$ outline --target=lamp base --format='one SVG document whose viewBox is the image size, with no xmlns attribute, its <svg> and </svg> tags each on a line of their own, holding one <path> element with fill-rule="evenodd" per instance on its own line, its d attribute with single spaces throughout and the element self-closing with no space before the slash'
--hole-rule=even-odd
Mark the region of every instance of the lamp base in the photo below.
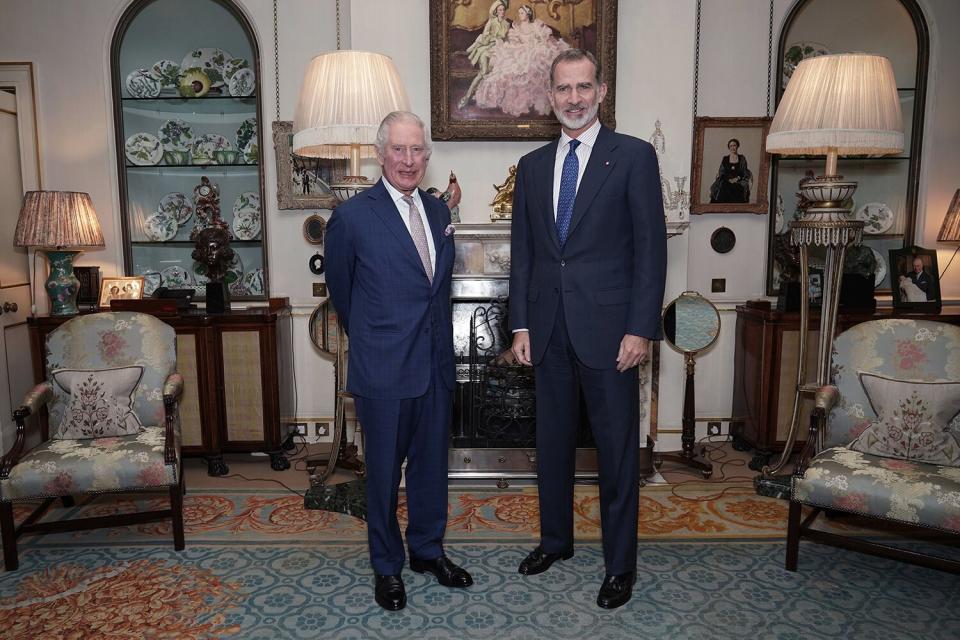
<svg viewBox="0 0 960 640">
<path fill-rule="evenodd" d="M 73 260 L 81 251 L 43 250 L 47 257 L 50 265 L 50 273 L 44 285 L 50 299 L 50 316 L 65 316 L 78 314 L 77 295 L 80 288 L 80 283 L 73 271 Z"/>
<path fill-rule="evenodd" d="M 366 176 L 350 175 L 350 176 L 341 176 L 337 182 L 331 182 L 330 187 L 333 193 L 341 203 L 374 185 Z"/>
</svg>

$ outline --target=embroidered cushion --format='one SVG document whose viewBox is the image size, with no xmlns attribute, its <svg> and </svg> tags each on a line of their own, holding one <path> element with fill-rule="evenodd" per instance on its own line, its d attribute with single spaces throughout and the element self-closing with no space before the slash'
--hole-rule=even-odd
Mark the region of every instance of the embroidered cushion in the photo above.
<svg viewBox="0 0 960 640">
<path fill-rule="evenodd" d="M 143 428 L 132 408 L 134 394 L 143 374 L 143 366 L 131 366 L 118 368 L 95 370 L 63 369 L 53 372 L 55 391 L 67 395 L 66 408 L 54 437 L 60 439 L 79 439 L 126 436 L 138 433 Z"/>
<path fill-rule="evenodd" d="M 960 434 L 950 428 L 950 423 L 960 410 L 960 382 L 929 382 L 897 380 L 861 372 L 860 378 L 868 399 L 878 418 L 869 424 L 860 436 L 850 443 L 849 448 L 863 453 L 950 466 L 960 466 Z"/>
</svg>

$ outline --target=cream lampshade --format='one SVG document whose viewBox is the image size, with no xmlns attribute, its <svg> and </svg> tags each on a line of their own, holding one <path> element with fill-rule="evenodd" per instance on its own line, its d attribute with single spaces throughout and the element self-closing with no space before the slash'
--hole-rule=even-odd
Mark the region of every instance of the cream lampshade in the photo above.
<svg viewBox="0 0 960 640">
<path fill-rule="evenodd" d="M 313 58 L 305 74 L 294 116 L 292 149 L 294 154 L 310 157 L 350 159 L 349 175 L 344 178 L 344 184 L 332 185 L 337 196 L 343 199 L 370 185 L 369 181 L 360 175 L 360 159 L 375 157 L 373 145 L 380 123 L 388 113 L 399 110 L 409 110 L 409 100 L 395 65 L 389 57 L 374 52 L 344 50 L 324 53 Z"/>
<path fill-rule="evenodd" d="M 50 274 L 44 285 L 51 299 L 51 315 L 72 315 L 78 313 L 76 299 L 80 284 L 73 272 L 73 260 L 80 250 L 63 250 L 105 246 L 98 219 L 88 194 L 80 192 L 56 191 L 29 191 L 24 197 L 14 236 L 14 245 L 20 247 L 34 247 L 44 250 L 50 263 Z"/>
</svg>

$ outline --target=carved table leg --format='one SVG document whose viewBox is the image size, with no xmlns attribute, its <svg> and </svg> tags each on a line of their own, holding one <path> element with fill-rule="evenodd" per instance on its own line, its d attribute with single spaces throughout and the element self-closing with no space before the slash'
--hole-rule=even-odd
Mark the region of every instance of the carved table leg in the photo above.
<svg viewBox="0 0 960 640">
<path fill-rule="evenodd" d="M 229 468 L 224 461 L 222 454 L 206 457 L 205 460 L 208 466 L 208 475 L 212 477 L 217 477 L 225 475 L 229 473 Z"/>
</svg>

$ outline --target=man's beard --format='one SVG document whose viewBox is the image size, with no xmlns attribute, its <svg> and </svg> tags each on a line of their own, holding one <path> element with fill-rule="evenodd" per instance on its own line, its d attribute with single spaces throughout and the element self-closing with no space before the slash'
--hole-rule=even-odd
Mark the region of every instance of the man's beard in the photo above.
<svg viewBox="0 0 960 640">
<path fill-rule="evenodd" d="M 572 118 L 567 116 L 565 112 L 561 110 L 557 110 L 555 114 L 560 123 L 568 129 L 577 130 L 582 128 L 593 120 L 593 118 L 597 115 L 599 106 L 599 101 L 598 101 L 587 107 L 582 116 L 578 118 Z"/>
</svg>

